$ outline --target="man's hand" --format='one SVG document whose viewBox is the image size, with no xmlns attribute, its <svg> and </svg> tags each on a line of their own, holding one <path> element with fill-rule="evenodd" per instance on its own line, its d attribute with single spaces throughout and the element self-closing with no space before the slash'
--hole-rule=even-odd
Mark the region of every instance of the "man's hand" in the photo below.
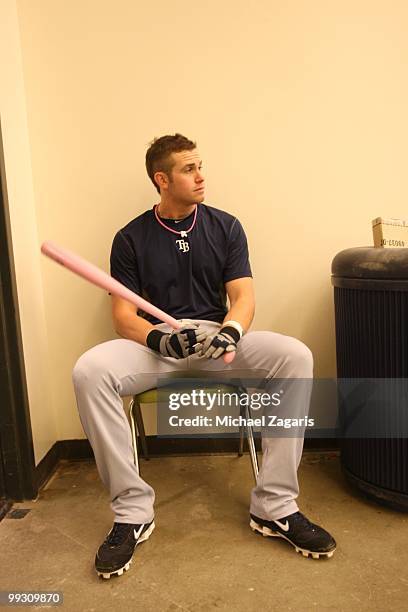
<svg viewBox="0 0 408 612">
<path fill-rule="evenodd" d="M 241 336 L 239 332 L 236 328 L 230 326 L 226 326 L 221 328 L 218 332 L 208 335 L 201 350 L 201 355 L 208 358 L 217 359 L 225 353 L 236 351 L 237 344 Z"/>
<path fill-rule="evenodd" d="M 165 333 L 159 330 L 154 329 L 148 335 L 146 339 L 146 343 L 148 347 L 158 352 L 165 357 L 172 357 L 176 359 L 182 359 L 199 352 L 203 347 L 203 343 L 207 336 L 207 332 L 195 323 L 188 323 L 170 333 Z"/>
</svg>

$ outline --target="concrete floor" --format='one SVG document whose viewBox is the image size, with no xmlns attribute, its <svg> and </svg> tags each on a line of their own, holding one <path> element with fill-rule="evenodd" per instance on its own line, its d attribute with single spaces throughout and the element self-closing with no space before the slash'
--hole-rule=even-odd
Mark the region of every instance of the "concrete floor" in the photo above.
<svg viewBox="0 0 408 612">
<path fill-rule="evenodd" d="M 254 534 L 248 526 L 248 503 L 252 480 L 249 456 L 238 458 L 234 455 L 153 458 L 148 462 L 142 461 L 143 476 L 156 490 L 156 529 L 149 540 L 137 547 L 130 570 L 122 576 L 103 580 L 96 575 L 93 564 L 95 552 L 113 524 L 107 495 L 93 462 L 63 462 L 36 501 L 14 504 L 13 509 L 31 509 L 23 519 L 13 519 L 7 516 L 0 523 L 0 590 L 61 590 L 64 595 L 64 610 L 90 612 L 141 610 L 170 612 L 181 610 L 198 612 L 216 609 L 233 611 L 278 610 L 396 611 L 408 609 L 408 515 L 384 508 L 357 495 L 350 489 L 341 476 L 338 453 L 312 453 L 305 450 L 299 471 L 301 493 L 298 499 L 300 510 L 332 533 L 339 545 L 332 559 L 315 560 L 301 557 L 286 541 Z"/>
</svg>

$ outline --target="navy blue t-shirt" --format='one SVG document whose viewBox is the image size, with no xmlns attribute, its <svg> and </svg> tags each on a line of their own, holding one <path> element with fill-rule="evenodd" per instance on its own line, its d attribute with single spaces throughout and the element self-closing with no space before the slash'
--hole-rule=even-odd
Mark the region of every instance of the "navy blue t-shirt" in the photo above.
<svg viewBox="0 0 408 612">
<path fill-rule="evenodd" d="M 252 277 L 246 236 L 238 219 L 228 213 L 204 204 L 198 204 L 196 224 L 185 238 L 164 228 L 155 217 L 153 208 L 137 217 L 116 233 L 112 245 L 110 260 L 111 275 L 128 288 L 177 319 L 200 319 L 222 322 L 227 312 L 225 287 L 224 283 L 242 277 Z M 178 222 L 173 219 L 161 219 L 165 225 L 177 231 L 187 230 L 195 219 L 193 213 L 188 217 Z M 154 324 L 160 323 L 158 319 L 139 310 L 138 314 Z"/>
</svg>

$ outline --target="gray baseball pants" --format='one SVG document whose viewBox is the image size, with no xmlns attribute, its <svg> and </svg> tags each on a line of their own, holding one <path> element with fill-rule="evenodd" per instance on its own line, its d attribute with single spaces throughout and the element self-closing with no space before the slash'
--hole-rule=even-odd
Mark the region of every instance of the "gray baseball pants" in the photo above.
<svg viewBox="0 0 408 612">
<path fill-rule="evenodd" d="M 240 339 L 234 361 L 227 366 L 222 359 L 212 360 L 195 355 L 179 360 L 164 357 L 144 346 L 131 340 L 117 339 L 99 344 L 84 353 L 75 364 L 72 376 L 81 423 L 93 450 L 99 475 L 110 494 L 111 506 L 115 522 L 140 524 L 152 521 L 154 514 L 154 489 L 138 475 L 134 464 L 130 426 L 121 399 L 157 387 L 157 378 L 171 372 L 182 375 L 200 370 L 206 375 L 227 382 L 230 378 L 273 379 L 288 379 L 282 410 L 287 410 L 292 418 L 297 413 L 303 416 L 308 414 L 312 386 L 295 385 L 295 379 L 313 379 L 313 357 L 308 347 L 296 338 L 269 331 L 253 331 L 246 334 Z M 303 449 L 304 435 L 272 437 L 262 435 L 262 463 L 257 482 L 251 493 L 250 512 L 260 518 L 269 520 L 282 518 L 298 510 L 296 501 L 299 491 L 297 472 Z M 221 325 L 208 321 L 197 321 L 211 333 Z M 165 331 L 171 331 L 165 323 L 156 327 Z"/>
</svg>

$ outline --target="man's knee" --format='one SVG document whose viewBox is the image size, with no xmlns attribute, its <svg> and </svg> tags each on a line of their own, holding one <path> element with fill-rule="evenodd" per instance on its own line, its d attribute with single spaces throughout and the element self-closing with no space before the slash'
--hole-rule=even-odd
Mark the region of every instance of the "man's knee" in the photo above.
<svg viewBox="0 0 408 612">
<path fill-rule="evenodd" d="M 308 346 L 298 339 L 292 337 L 288 337 L 285 349 L 285 362 L 288 367 L 292 366 L 297 373 L 293 375 L 299 376 L 302 378 L 308 378 L 312 376 L 314 362 L 312 353 Z"/>
<path fill-rule="evenodd" d="M 103 377 L 107 371 L 106 366 L 101 360 L 94 350 L 90 349 L 80 356 L 75 365 L 72 372 L 72 379 L 75 390 L 88 385 L 96 385 Z"/>
</svg>

